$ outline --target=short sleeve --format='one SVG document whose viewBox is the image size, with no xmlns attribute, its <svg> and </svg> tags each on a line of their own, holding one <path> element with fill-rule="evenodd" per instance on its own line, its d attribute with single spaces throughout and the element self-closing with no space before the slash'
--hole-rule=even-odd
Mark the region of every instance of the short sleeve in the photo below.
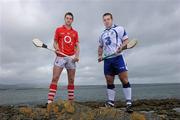
<svg viewBox="0 0 180 120">
<path fill-rule="evenodd" d="M 122 40 L 124 40 L 128 39 L 128 37 L 127 33 L 125 29 L 123 29 L 123 33 Z"/>
<path fill-rule="evenodd" d="M 56 29 L 54 36 L 54 40 L 57 41 L 58 39 L 58 29 Z"/>
</svg>

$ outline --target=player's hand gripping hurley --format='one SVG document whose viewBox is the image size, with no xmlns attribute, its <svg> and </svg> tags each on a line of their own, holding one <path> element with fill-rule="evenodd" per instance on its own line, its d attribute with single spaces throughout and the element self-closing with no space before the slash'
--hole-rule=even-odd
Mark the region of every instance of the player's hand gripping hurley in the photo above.
<svg viewBox="0 0 180 120">
<path fill-rule="evenodd" d="M 130 40 L 126 45 L 121 48 L 121 51 L 128 49 L 130 49 L 136 46 L 137 42 L 137 40 L 133 39 L 134 40 Z M 103 57 L 101 61 L 98 62 L 100 62 L 110 57 L 114 56 L 118 54 L 118 52 L 116 52 L 114 53 Z"/>
<path fill-rule="evenodd" d="M 32 40 L 33 43 L 36 47 L 43 48 L 47 49 L 53 52 L 56 52 L 54 49 L 50 48 L 40 40 L 36 38 Z M 66 57 L 71 57 L 73 56 L 69 56 L 61 52 L 57 52 L 60 54 Z"/>
</svg>

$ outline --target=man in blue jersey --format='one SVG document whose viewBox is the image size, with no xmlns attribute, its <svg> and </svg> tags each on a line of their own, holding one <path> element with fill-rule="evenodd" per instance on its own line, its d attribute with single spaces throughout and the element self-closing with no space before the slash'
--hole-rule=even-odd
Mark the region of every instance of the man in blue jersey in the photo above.
<svg viewBox="0 0 180 120">
<path fill-rule="evenodd" d="M 114 87 L 115 89 L 114 81 L 115 75 L 118 75 L 119 78 L 122 83 L 123 87 L 123 92 L 125 96 L 126 100 L 126 111 L 130 113 L 134 112 L 133 111 L 131 105 L 132 107 L 131 92 L 131 88 L 130 84 L 128 80 L 128 72 L 127 65 L 125 61 L 124 56 L 122 51 L 122 47 L 126 45 L 128 42 L 128 38 L 127 34 L 125 30 L 122 26 L 118 26 L 114 24 L 113 23 L 113 18 L 111 13 L 105 13 L 103 16 L 103 21 L 106 28 L 101 35 L 99 40 L 98 55 L 98 60 L 99 62 L 102 61 L 102 57 L 103 53 L 105 56 L 115 53 L 117 53 L 117 54 L 108 58 L 104 60 L 104 72 L 106 80 L 107 86 L 107 95 L 108 99 L 106 103 L 105 104 L 106 107 L 114 107 L 115 92 Z"/>
</svg>

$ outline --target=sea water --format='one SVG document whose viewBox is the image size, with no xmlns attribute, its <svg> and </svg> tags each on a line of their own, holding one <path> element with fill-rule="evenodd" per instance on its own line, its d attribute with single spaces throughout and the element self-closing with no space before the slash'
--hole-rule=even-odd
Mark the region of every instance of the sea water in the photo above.
<svg viewBox="0 0 180 120">
<path fill-rule="evenodd" d="M 0 88 L 0 105 L 5 105 L 10 104 L 8 105 L 17 104 L 37 104 L 46 103 L 47 100 L 48 88 L 24 88 L 20 87 L 22 88 L 12 88 L 4 89 Z M 132 84 L 132 94 L 133 100 L 144 99 L 158 99 L 175 98 L 180 99 L 180 84 Z M 75 93 L 76 102 L 77 101 L 104 101 L 107 99 L 106 94 L 106 86 L 104 85 L 89 85 L 85 86 L 76 86 Z M 58 89 L 55 99 L 56 100 L 60 98 L 65 100 L 67 97 L 67 90 L 65 86 L 60 86 Z M 124 100 L 124 97 L 121 85 L 116 85 L 115 92 L 116 90 L 116 96 L 115 100 Z"/>
</svg>

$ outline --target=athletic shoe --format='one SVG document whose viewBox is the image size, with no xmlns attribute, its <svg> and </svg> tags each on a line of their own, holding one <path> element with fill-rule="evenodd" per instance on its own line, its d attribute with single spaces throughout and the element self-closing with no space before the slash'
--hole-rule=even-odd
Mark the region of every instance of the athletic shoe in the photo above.
<svg viewBox="0 0 180 120">
<path fill-rule="evenodd" d="M 46 103 L 39 106 L 42 108 L 47 108 L 48 104 L 49 103 Z"/>
<path fill-rule="evenodd" d="M 114 102 L 112 101 L 106 101 L 105 103 L 105 107 L 114 107 Z"/>
<path fill-rule="evenodd" d="M 133 113 L 132 105 L 130 104 L 129 103 L 126 107 L 126 112 L 131 113 Z"/>
</svg>

